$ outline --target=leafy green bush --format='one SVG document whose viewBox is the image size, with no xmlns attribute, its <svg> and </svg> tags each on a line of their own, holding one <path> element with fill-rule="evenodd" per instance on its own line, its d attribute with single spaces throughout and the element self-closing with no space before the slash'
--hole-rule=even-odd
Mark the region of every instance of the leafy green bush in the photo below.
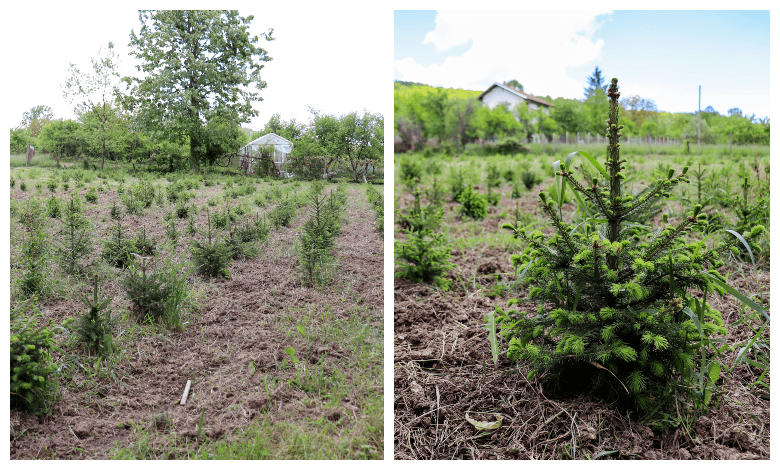
<svg viewBox="0 0 780 470">
<path fill-rule="evenodd" d="M 592 203 L 597 215 L 580 232 L 562 219 L 558 206 L 544 192 L 540 193 L 540 206 L 557 232 L 549 237 L 538 231 L 530 233 L 516 226 L 506 224 L 528 247 L 519 255 L 512 255 L 529 288 L 528 301 L 510 300 L 508 306 L 537 303 L 536 316 L 528 316 L 528 305 L 521 310 L 496 308 L 496 319 L 501 326 L 503 338 L 509 341 L 508 358 L 530 361 L 533 369 L 530 375 L 544 376 L 550 388 L 573 391 L 582 386 L 607 396 L 609 400 L 632 409 L 669 411 L 670 402 L 678 395 L 706 408 L 708 401 L 706 389 L 712 386 L 717 354 L 722 351 L 709 336 L 726 333 L 720 314 L 706 303 L 707 295 L 715 292 L 725 294 L 725 278 L 716 270 L 724 264 L 720 259 L 723 253 L 735 249 L 735 241 L 720 242 L 711 248 L 699 236 L 689 243 L 682 237 L 696 226 L 705 224 L 698 205 L 675 226 L 669 224 L 657 230 L 622 222 L 658 198 L 670 196 L 670 190 L 678 184 L 690 182 L 685 176 L 687 166 L 677 178 L 671 170 L 654 184 L 651 191 L 639 198 L 622 194 L 624 160 L 620 159 L 617 80 L 613 79 L 609 89 L 610 105 L 606 170 L 585 152 L 579 152 L 594 164 L 603 179 L 593 178 L 591 184 L 580 184 L 566 164 L 560 164 L 559 177 L 584 199 Z M 764 230 L 757 226 L 746 236 L 754 237 Z M 703 302 L 694 295 L 694 291 L 703 293 Z"/>
<path fill-rule="evenodd" d="M 169 202 L 175 204 L 179 202 L 186 203 L 195 197 L 195 195 L 192 191 L 192 189 L 196 189 L 199 185 L 196 180 L 188 179 L 180 179 L 166 187 L 166 196 Z"/>
<path fill-rule="evenodd" d="M 267 203 L 266 195 L 262 193 L 255 195 L 253 199 L 254 204 L 261 208 L 266 206 L 268 202 Z"/>
<path fill-rule="evenodd" d="M 382 232 L 384 227 L 383 226 L 384 202 L 383 194 L 371 185 L 366 185 L 366 192 L 369 204 L 375 212 L 376 222 L 375 224 L 376 230 Z"/>
<path fill-rule="evenodd" d="M 243 243 L 248 243 L 265 240 L 268 236 L 269 228 L 268 224 L 265 219 L 258 216 L 253 222 L 251 219 L 236 227 L 233 233 L 235 237 Z"/>
<path fill-rule="evenodd" d="M 37 415 L 48 414 L 53 408 L 57 398 L 58 386 L 56 379 L 56 366 L 52 361 L 50 352 L 54 347 L 54 333 L 49 329 L 50 323 L 40 326 L 39 321 L 42 315 L 38 313 L 34 300 L 30 300 L 10 310 L 10 409 L 25 411 Z M 32 306 L 32 316 L 27 316 L 26 312 Z"/>
<path fill-rule="evenodd" d="M 289 224 L 295 215 L 298 207 L 297 199 L 293 198 L 287 198 L 278 202 L 276 206 L 269 212 L 268 217 L 271 222 L 277 230 L 281 226 L 289 226 Z"/>
<path fill-rule="evenodd" d="M 471 186 L 468 186 L 462 190 L 458 198 L 458 200 L 462 205 L 460 209 L 462 215 L 470 217 L 479 220 L 483 219 L 487 216 L 489 203 L 485 197 L 479 193 L 474 191 Z"/>
<path fill-rule="evenodd" d="M 530 150 L 522 144 L 524 143 L 519 137 L 503 137 L 496 141 L 484 144 L 480 150 L 482 155 L 506 155 L 525 154 L 529 152 Z"/>
<path fill-rule="evenodd" d="M 56 179 L 51 179 L 46 182 L 48 188 L 52 193 L 56 191 L 58 186 L 58 183 Z"/>
</svg>

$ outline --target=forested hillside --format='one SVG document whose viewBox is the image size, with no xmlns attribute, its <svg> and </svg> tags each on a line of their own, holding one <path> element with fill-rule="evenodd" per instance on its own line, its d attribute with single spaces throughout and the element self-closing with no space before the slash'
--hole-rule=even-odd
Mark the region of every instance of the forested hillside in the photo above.
<svg viewBox="0 0 780 470">
<path fill-rule="evenodd" d="M 544 135 L 549 142 L 554 135 L 598 133 L 604 135 L 603 118 L 608 108 L 608 101 L 602 88 L 596 83 L 586 91 L 588 95 L 581 100 L 547 96 L 536 93 L 538 97 L 554 105 L 548 115 L 522 107 L 512 112 L 501 106 L 489 110 L 476 99 L 485 90 L 470 90 L 436 87 L 410 82 L 394 82 L 394 130 L 396 151 L 418 150 L 424 146 L 450 145 L 461 149 L 465 144 L 490 139 L 506 139 L 520 142 L 529 141 L 532 135 Z M 658 110 L 653 98 L 628 95 L 620 100 L 623 132 L 627 136 L 649 136 L 653 139 L 684 139 L 688 136 L 696 144 L 698 128 L 698 117 L 696 113 L 671 113 Z M 768 145 L 770 132 L 769 120 L 744 115 L 739 108 L 728 109 L 728 115 L 721 115 L 709 105 L 701 112 L 701 141 L 705 144 L 728 144 L 730 132 L 732 141 L 736 145 L 752 144 Z"/>
</svg>

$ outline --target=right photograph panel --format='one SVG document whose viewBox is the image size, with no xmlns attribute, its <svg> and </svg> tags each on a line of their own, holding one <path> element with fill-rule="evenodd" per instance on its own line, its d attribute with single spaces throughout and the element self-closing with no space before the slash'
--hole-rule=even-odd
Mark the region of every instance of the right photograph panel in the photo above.
<svg viewBox="0 0 780 470">
<path fill-rule="evenodd" d="M 769 11 L 394 11 L 394 459 L 420 459 L 769 459 L 770 184 Z"/>
</svg>

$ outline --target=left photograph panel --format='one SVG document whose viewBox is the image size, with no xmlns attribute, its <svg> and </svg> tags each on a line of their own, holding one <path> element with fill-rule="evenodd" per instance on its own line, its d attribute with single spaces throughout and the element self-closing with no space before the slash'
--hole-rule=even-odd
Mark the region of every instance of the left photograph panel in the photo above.
<svg viewBox="0 0 780 470">
<path fill-rule="evenodd" d="M 9 36 L 24 38 L 9 54 L 18 68 L 8 78 L 13 90 L 3 112 L 10 131 L 9 307 L 10 311 L 10 459 L 384 459 L 384 256 L 383 239 L 385 98 L 375 91 L 386 74 L 375 25 L 393 18 L 382 12 L 364 13 L 361 25 L 325 10 L 302 17 L 290 8 L 248 8 L 240 10 L 112 10 L 93 17 L 68 9 L 39 12 L 17 7 L 14 17 L 35 18 L 33 35 L 24 20 L 13 23 Z"/>
</svg>

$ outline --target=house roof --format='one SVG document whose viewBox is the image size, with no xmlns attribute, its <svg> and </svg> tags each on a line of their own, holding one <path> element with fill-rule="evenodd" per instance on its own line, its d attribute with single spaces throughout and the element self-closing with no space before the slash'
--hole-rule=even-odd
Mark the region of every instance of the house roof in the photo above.
<svg viewBox="0 0 780 470">
<path fill-rule="evenodd" d="M 495 87 L 499 87 L 526 100 L 541 104 L 550 107 L 554 107 L 554 105 L 526 92 L 518 90 L 512 87 L 506 86 L 498 83 L 494 83 L 485 91 L 479 95 L 478 100 L 482 101 L 483 97 L 488 93 Z"/>
</svg>

